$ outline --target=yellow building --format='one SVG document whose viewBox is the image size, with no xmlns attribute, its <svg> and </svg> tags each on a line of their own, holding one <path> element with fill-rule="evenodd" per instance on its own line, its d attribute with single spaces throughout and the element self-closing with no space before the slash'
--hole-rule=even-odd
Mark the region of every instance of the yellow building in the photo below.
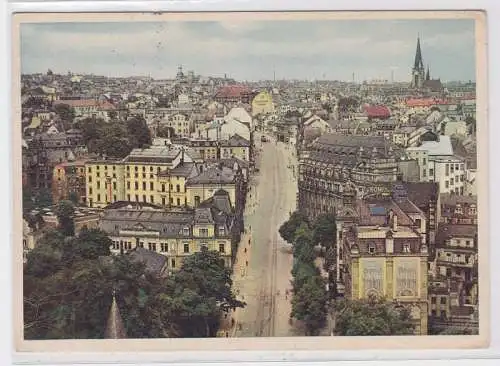
<svg viewBox="0 0 500 366">
<path fill-rule="evenodd" d="M 98 160 L 94 161 L 89 161 L 85 163 L 86 177 L 86 201 L 88 207 L 103 207 L 111 203 L 125 200 L 125 182 L 124 178 L 125 166 L 121 161 L 113 160 Z"/>
<path fill-rule="evenodd" d="M 250 160 L 250 142 L 244 138 L 236 134 L 232 136 L 227 140 L 220 141 L 220 155 L 221 159 L 229 159 L 227 158 L 235 157 L 241 160 L 248 161 Z"/>
<path fill-rule="evenodd" d="M 222 189 L 228 193 L 231 207 L 235 208 L 241 201 L 241 195 L 243 194 L 241 191 L 242 177 L 240 173 L 229 168 L 221 166 L 212 165 L 205 168 L 201 173 L 186 180 L 186 192 L 188 205 L 192 207 L 197 207 L 202 202 L 212 197 L 218 191 Z"/>
<path fill-rule="evenodd" d="M 111 250 L 114 254 L 124 253 L 139 248 L 144 248 L 168 257 L 167 265 L 170 271 L 180 268 L 185 257 L 200 251 L 203 246 L 210 250 L 219 251 L 224 258 L 226 266 L 230 267 L 232 255 L 231 242 L 233 223 L 233 217 L 230 209 L 220 210 L 230 205 L 214 205 L 211 201 L 201 203 L 197 209 L 186 208 L 165 210 L 151 207 L 146 208 L 147 204 L 141 204 L 141 207 L 133 206 L 127 206 L 127 203 L 106 210 L 100 222 L 100 228 L 108 233 L 113 242 Z M 228 202 L 229 198 L 226 192 L 218 192 L 217 199 Z"/>
<path fill-rule="evenodd" d="M 219 150 L 218 142 L 214 140 L 203 139 L 194 139 L 190 141 L 190 147 L 198 153 L 203 160 L 214 160 L 218 158 L 219 154 L 218 150 Z"/>
<path fill-rule="evenodd" d="M 259 114 L 264 114 L 273 113 L 275 109 L 273 101 L 271 94 L 267 91 L 263 90 L 255 96 L 252 102 L 252 115 L 255 116 Z"/>
<path fill-rule="evenodd" d="M 428 295 L 427 291 L 428 281 L 428 250 L 423 236 L 415 227 L 413 221 L 401 211 L 383 210 L 383 206 L 374 206 L 369 208 L 373 220 L 360 219 L 365 224 L 355 225 L 344 233 L 343 262 L 343 268 L 341 279 L 345 286 L 345 297 L 351 299 L 365 299 L 371 296 L 381 297 L 409 309 L 415 322 L 415 334 L 427 335 L 428 303 Z M 425 216 L 421 215 L 417 220 L 425 227 Z M 379 225 L 374 225 L 374 221 L 380 220 Z"/>
<path fill-rule="evenodd" d="M 233 208 L 237 202 L 241 180 L 240 174 L 226 167 L 197 165 L 184 151 L 170 147 L 156 147 L 148 149 L 134 149 L 130 155 L 120 161 L 103 160 L 87 162 L 85 166 L 86 170 L 86 178 L 87 206 L 92 207 L 103 207 L 119 201 L 139 202 L 171 207 L 187 206 L 192 207 L 209 198 L 219 189 L 224 188 L 229 194 Z"/>
</svg>

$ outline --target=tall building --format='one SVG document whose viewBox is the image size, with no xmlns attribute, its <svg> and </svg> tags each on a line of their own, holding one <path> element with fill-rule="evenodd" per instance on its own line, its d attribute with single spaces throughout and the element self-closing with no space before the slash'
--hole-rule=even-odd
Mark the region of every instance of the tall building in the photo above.
<svg viewBox="0 0 500 366">
<path fill-rule="evenodd" d="M 298 181 L 299 195 L 299 209 L 311 217 L 315 217 L 320 214 L 330 212 L 337 212 L 344 204 L 344 192 L 350 190 L 354 192 L 355 198 L 361 198 L 375 194 L 390 193 L 398 175 L 398 163 L 400 151 L 394 149 L 391 142 L 381 136 L 349 136 L 333 134 L 325 134 L 301 153 L 299 165 L 299 177 Z"/>
<path fill-rule="evenodd" d="M 423 86 L 425 78 L 425 71 L 423 62 L 420 42 L 420 38 L 418 36 L 417 40 L 417 44 L 416 51 L 413 68 L 412 69 L 412 76 L 411 87 L 419 89 Z"/>
<path fill-rule="evenodd" d="M 427 70 L 425 70 L 422 54 L 421 46 L 420 42 L 420 38 L 418 36 L 414 63 L 412 69 L 412 73 L 411 88 L 425 91 L 431 93 L 438 94 L 443 91 L 443 87 L 440 79 L 431 79 L 430 68 L 427 64 Z"/>
</svg>

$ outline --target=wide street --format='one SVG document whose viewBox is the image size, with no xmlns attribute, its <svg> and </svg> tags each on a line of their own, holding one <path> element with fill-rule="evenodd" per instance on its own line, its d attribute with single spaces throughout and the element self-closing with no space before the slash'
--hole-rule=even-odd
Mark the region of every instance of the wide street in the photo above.
<svg viewBox="0 0 500 366">
<path fill-rule="evenodd" d="M 293 259 L 290 245 L 282 240 L 278 231 L 280 226 L 296 208 L 296 180 L 290 165 L 295 165 L 293 149 L 289 145 L 273 140 L 261 143 L 260 134 L 256 134 L 255 145 L 257 150 L 262 149 L 258 153 L 256 164 L 260 171 L 253 174 L 251 190 L 248 196 L 245 218 L 246 232 L 242 239 L 236 258 L 233 279 L 238 298 L 248 303 L 244 309 L 239 309 L 233 314 L 234 326 L 230 335 L 235 337 L 256 336 L 294 336 L 292 327 L 289 323 L 291 308 L 290 302 L 291 274 Z"/>
</svg>

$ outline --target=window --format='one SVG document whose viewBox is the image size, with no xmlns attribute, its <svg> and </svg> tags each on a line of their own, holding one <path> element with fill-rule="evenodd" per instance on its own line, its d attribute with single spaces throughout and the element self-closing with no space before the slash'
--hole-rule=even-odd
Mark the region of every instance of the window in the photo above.
<svg viewBox="0 0 500 366">
<path fill-rule="evenodd" d="M 138 167 L 136 165 L 135 167 L 135 171 L 137 172 L 138 171 Z"/>
<path fill-rule="evenodd" d="M 466 242 L 465 242 L 467 247 L 471 246 L 470 243 L 471 243 L 470 240 L 466 240 Z"/>
<path fill-rule="evenodd" d="M 143 195 L 142 197 L 142 201 L 145 202 L 147 202 L 146 195 Z"/>
<path fill-rule="evenodd" d="M 425 167 L 426 163 L 426 158 L 423 158 L 423 164 Z"/>
<path fill-rule="evenodd" d="M 448 176 L 449 174 L 449 164 L 446 164 L 445 169 L 445 175 Z"/>
<path fill-rule="evenodd" d="M 411 252 L 410 247 L 410 245 L 408 244 L 403 244 L 403 253 L 409 253 Z"/>
<path fill-rule="evenodd" d="M 127 189 L 130 189 L 130 181 L 127 181 Z"/>
<path fill-rule="evenodd" d="M 199 235 L 203 237 L 208 237 L 208 229 L 206 228 L 200 228 L 199 231 Z"/>
<path fill-rule="evenodd" d="M 92 195 L 92 187 L 89 187 L 89 195 Z"/>
<path fill-rule="evenodd" d="M 92 183 L 92 176 L 89 176 L 88 178 L 88 182 L 91 183 Z"/>
<path fill-rule="evenodd" d="M 423 177 L 426 177 L 427 175 L 427 171 L 425 168 L 423 171 Z"/>
<path fill-rule="evenodd" d="M 169 204 L 172 205 L 173 203 L 173 197 L 169 197 Z"/>
<path fill-rule="evenodd" d="M 429 169 L 429 176 L 434 176 L 434 169 Z"/>
<path fill-rule="evenodd" d="M 154 182 L 150 182 L 150 190 L 154 190 Z"/>
<path fill-rule="evenodd" d="M 135 197 L 135 201 L 138 202 L 139 202 L 139 197 L 136 193 Z"/>
<path fill-rule="evenodd" d="M 146 171 L 146 167 L 144 165 L 142 168 L 143 173 L 144 172 Z"/>
<path fill-rule="evenodd" d="M 108 168 L 108 166 L 106 164 L 104 167 L 104 170 L 107 170 Z"/>
<path fill-rule="evenodd" d="M 180 192 L 180 186 L 178 183 L 176 186 L 176 192 Z"/>
<path fill-rule="evenodd" d="M 449 188 L 449 181 L 445 181 L 445 188 Z"/>
<path fill-rule="evenodd" d="M 162 205 L 165 206 L 166 205 L 166 201 L 165 197 L 162 197 Z"/>
<path fill-rule="evenodd" d="M 189 236 L 190 232 L 190 231 L 189 227 L 185 227 L 184 229 L 183 227 L 183 235 L 185 236 Z"/>
<path fill-rule="evenodd" d="M 153 203 L 154 203 L 154 197 L 152 194 L 150 197 L 150 202 Z"/>
<path fill-rule="evenodd" d="M 138 190 L 139 186 L 137 181 L 135 181 L 134 184 L 135 190 Z"/>
<path fill-rule="evenodd" d="M 101 201 L 101 197 L 100 194 L 97 194 L 97 201 L 100 202 Z"/>
<path fill-rule="evenodd" d="M 419 228 L 421 228 L 421 219 L 415 219 L 415 225 Z"/>
<path fill-rule="evenodd" d="M 155 251 L 156 253 L 156 243 L 148 243 L 148 249 L 152 251 Z"/>
<path fill-rule="evenodd" d="M 100 181 L 97 181 L 97 189 L 100 189 Z"/>
<path fill-rule="evenodd" d="M 180 198 L 177 198 L 177 206 L 180 206 Z"/>
<path fill-rule="evenodd" d="M 165 192 L 165 184 L 162 184 L 162 192 Z"/>
<path fill-rule="evenodd" d="M 146 182 L 143 182 L 142 184 L 142 188 L 145 192 L 146 188 Z"/>
<path fill-rule="evenodd" d="M 370 244 L 368 248 L 369 253 L 371 254 L 375 254 L 375 246 L 374 244 Z"/>
<path fill-rule="evenodd" d="M 127 194 L 127 201 L 129 201 L 130 203 L 131 198 L 130 194 Z"/>
<path fill-rule="evenodd" d="M 436 297 L 431 297 L 431 304 L 436 304 Z"/>
<path fill-rule="evenodd" d="M 117 189 L 117 185 L 116 182 L 113 182 L 113 189 L 116 190 Z"/>
<path fill-rule="evenodd" d="M 173 188 L 173 186 L 171 183 L 169 186 L 169 187 L 170 192 Z"/>
<path fill-rule="evenodd" d="M 91 167 L 88 167 L 88 173 L 91 173 L 92 172 Z"/>
<path fill-rule="evenodd" d="M 160 246 L 161 252 L 168 252 L 168 243 L 161 243 Z"/>
<path fill-rule="evenodd" d="M 100 177 L 100 172 L 97 172 L 96 175 L 98 177 Z"/>
<path fill-rule="evenodd" d="M 189 253 L 189 245 L 188 243 L 184 243 L 184 249 L 183 247 L 184 253 Z"/>
<path fill-rule="evenodd" d="M 225 245 L 224 243 L 220 243 L 219 246 L 219 252 L 221 253 L 225 253 Z"/>
<path fill-rule="evenodd" d="M 144 242 L 140 242 L 139 245 L 140 248 L 144 248 Z"/>
<path fill-rule="evenodd" d="M 225 234 L 225 229 L 224 227 L 220 227 L 219 230 L 219 234 L 220 236 L 224 236 Z"/>
<path fill-rule="evenodd" d="M 200 196 L 196 196 L 194 197 L 195 205 L 195 206 L 199 206 L 200 202 Z"/>
<path fill-rule="evenodd" d="M 455 164 L 455 168 L 458 172 L 459 168 L 459 164 Z"/>
<path fill-rule="evenodd" d="M 113 195 L 113 202 L 116 202 L 117 200 L 117 196 L 115 195 Z"/>
<path fill-rule="evenodd" d="M 450 180 L 450 185 L 454 185 L 454 180 L 452 177 Z"/>
<path fill-rule="evenodd" d="M 445 297 L 441 297 L 440 302 L 440 304 L 445 305 L 447 304 L 447 298 Z"/>
</svg>

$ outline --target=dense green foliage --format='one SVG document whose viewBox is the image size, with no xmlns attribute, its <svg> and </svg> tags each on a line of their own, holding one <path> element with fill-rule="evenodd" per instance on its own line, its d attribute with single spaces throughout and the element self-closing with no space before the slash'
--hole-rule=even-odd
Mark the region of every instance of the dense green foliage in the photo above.
<svg viewBox="0 0 500 366">
<path fill-rule="evenodd" d="M 298 211 L 294 211 L 291 215 L 289 219 L 280 226 L 279 231 L 282 238 L 286 241 L 290 243 L 294 243 L 294 236 L 296 231 L 301 224 L 308 224 L 308 218 Z"/>
<path fill-rule="evenodd" d="M 327 213 L 318 216 L 314 222 L 312 226 L 313 235 L 312 240 L 315 245 L 320 245 L 325 248 L 332 247 L 336 244 L 336 226 L 335 217 L 333 214 Z"/>
<path fill-rule="evenodd" d="M 219 320 L 223 312 L 246 305 L 237 301 L 231 289 L 230 270 L 226 268 L 219 253 L 205 250 L 186 258 L 180 270 L 167 278 L 157 278 L 148 273 L 143 264 L 132 261 L 128 255 L 110 256 L 110 239 L 101 230 L 84 228 L 76 237 L 65 236 L 60 230 L 49 231 L 28 255 L 28 262 L 24 271 L 24 330 L 26 339 L 103 339 L 114 290 L 127 333 L 128 338 L 179 337 L 207 337 L 216 335 Z"/>
<path fill-rule="evenodd" d="M 101 119 L 95 118 L 88 118 L 81 121 L 76 125 L 83 131 L 84 141 L 88 148 L 89 152 L 98 154 L 113 158 L 122 158 L 128 155 L 133 148 L 143 148 L 151 144 L 151 134 L 144 118 L 135 116 L 125 121 L 114 119 L 107 123 Z"/>
<path fill-rule="evenodd" d="M 318 335 L 326 322 L 328 296 L 326 291 L 325 282 L 321 276 L 319 270 L 314 262 L 316 258 L 314 237 L 315 233 L 311 228 L 309 222 L 305 216 L 298 212 L 294 212 L 290 217 L 291 218 L 280 227 L 280 235 L 286 240 L 292 243 L 293 247 L 294 263 L 292 270 L 293 279 L 292 284 L 293 291 L 292 304 L 292 311 L 290 316 L 303 322 L 305 329 L 306 335 Z M 323 231 L 323 226 L 319 223 L 314 222 L 312 226 L 316 228 L 318 236 Z"/>
<path fill-rule="evenodd" d="M 342 336 L 376 336 L 407 335 L 412 334 L 414 330 L 414 324 L 412 321 L 410 311 L 404 307 L 396 307 L 393 303 L 387 302 L 383 299 L 370 298 L 365 300 L 347 301 L 340 301 L 336 303 L 335 334 Z"/>
<path fill-rule="evenodd" d="M 75 210 L 72 202 L 63 200 L 59 202 L 55 208 L 55 212 L 54 212 L 58 219 L 59 224 L 58 226 L 63 235 L 68 236 L 73 236 L 75 232 L 74 220 L 73 218 Z"/>
</svg>

